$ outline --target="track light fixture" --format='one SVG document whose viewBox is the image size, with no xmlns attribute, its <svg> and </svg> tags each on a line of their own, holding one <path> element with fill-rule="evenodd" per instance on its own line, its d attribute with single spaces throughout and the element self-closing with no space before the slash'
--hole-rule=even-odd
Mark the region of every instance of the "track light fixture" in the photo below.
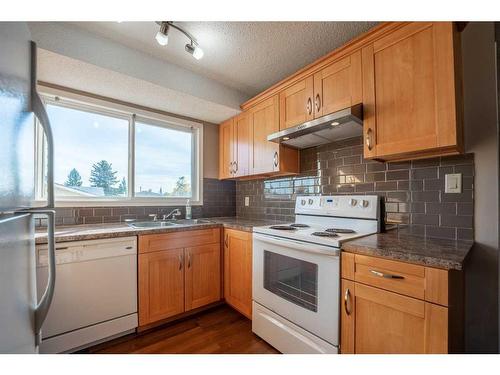
<svg viewBox="0 0 500 375">
<path fill-rule="evenodd" d="M 187 37 L 189 41 L 185 46 L 186 52 L 190 53 L 194 58 L 198 60 L 202 58 L 204 54 L 203 50 L 200 48 L 199 44 L 195 38 L 185 30 L 179 26 L 175 25 L 173 21 L 156 21 L 160 28 L 155 37 L 157 41 L 160 45 L 165 46 L 168 44 L 168 33 L 170 28 L 173 28 L 179 31 Z"/>
</svg>

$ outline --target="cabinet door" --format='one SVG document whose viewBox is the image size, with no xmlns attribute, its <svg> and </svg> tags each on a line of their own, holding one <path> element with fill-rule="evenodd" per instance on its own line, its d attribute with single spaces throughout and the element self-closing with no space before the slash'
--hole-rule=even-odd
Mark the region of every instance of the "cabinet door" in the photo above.
<svg viewBox="0 0 500 375">
<path fill-rule="evenodd" d="M 252 174 L 263 174 L 273 172 L 278 165 L 279 148 L 278 144 L 267 140 L 267 136 L 278 131 L 279 131 L 279 99 L 277 95 L 259 104 L 251 110 L 251 125 L 253 142 L 252 159 Z"/>
<path fill-rule="evenodd" d="M 460 148 L 460 141 L 457 128 L 455 69 L 454 32 L 452 23 L 439 22 L 435 23 L 413 22 L 376 41 L 362 50 L 365 157 L 375 157 L 386 160 L 407 158 L 412 155 L 421 155 L 433 150 L 448 153 Z"/>
<path fill-rule="evenodd" d="M 224 295 L 227 303 L 250 319 L 252 315 L 252 237 L 251 233 L 226 229 L 224 237 Z"/>
<path fill-rule="evenodd" d="M 362 91 L 361 52 L 359 51 L 353 54 L 333 63 L 314 75 L 314 118 L 320 117 L 362 102 Z"/>
<path fill-rule="evenodd" d="M 186 265 L 185 272 L 185 310 L 188 311 L 208 304 L 220 300 L 221 296 L 221 266 L 220 253 L 221 251 L 219 243 L 211 244 L 187 248 L 185 250 L 185 261 Z"/>
<path fill-rule="evenodd" d="M 355 282 L 354 291 L 348 303 L 352 303 L 351 315 L 346 319 L 344 311 L 342 315 L 342 339 L 341 343 L 342 351 L 366 354 L 389 354 L 393 353 L 408 354 L 448 353 L 448 309 L 444 307 L 361 284 Z M 354 337 L 354 346 L 352 346 L 352 337 Z M 343 283 L 344 287 L 349 283 Z M 354 319 L 354 331 L 352 323 Z M 342 343 L 345 339 L 346 345 Z"/>
<path fill-rule="evenodd" d="M 237 177 L 246 176 L 250 174 L 250 160 L 252 143 L 251 136 L 251 117 L 248 112 L 244 112 L 234 119 L 234 148 L 235 152 L 234 163 L 234 176 Z"/>
<path fill-rule="evenodd" d="M 233 119 L 229 119 L 229 120 L 219 125 L 219 178 L 224 179 L 233 177 L 232 171 L 233 169 L 233 163 L 235 158 L 234 145 L 234 126 Z"/>
<path fill-rule="evenodd" d="M 141 254 L 139 256 L 139 325 L 144 325 L 179 314 L 184 312 L 184 290 L 183 249 L 170 250 Z"/>
<path fill-rule="evenodd" d="M 313 101 L 313 76 L 310 76 L 301 81 L 300 81 L 280 92 L 280 130 L 295 126 L 314 118 Z"/>
</svg>

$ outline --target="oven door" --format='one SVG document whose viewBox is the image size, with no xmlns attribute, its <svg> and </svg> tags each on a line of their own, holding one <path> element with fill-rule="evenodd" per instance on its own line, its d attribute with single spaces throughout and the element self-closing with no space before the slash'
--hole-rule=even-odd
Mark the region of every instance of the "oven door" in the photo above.
<svg viewBox="0 0 500 375">
<path fill-rule="evenodd" d="M 339 273 L 340 251 L 334 248 L 254 233 L 253 238 L 253 300 L 333 345 L 338 346 L 339 336 L 339 289 L 340 277 Z"/>
</svg>

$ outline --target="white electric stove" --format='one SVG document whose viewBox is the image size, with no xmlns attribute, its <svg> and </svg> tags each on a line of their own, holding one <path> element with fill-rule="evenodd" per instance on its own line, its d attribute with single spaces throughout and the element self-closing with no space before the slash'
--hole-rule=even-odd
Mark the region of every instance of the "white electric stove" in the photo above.
<svg viewBox="0 0 500 375">
<path fill-rule="evenodd" d="M 313 196 L 297 197 L 295 209 L 295 222 L 290 224 L 255 227 L 253 238 L 253 315 L 252 328 L 254 332 L 283 353 L 337 353 L 339 349 L 339 304 L 340 282 L 340 247 L 343 242 L 375 233 L 380 231 L 381 220 L 380 199 L 376 196 L 340 195 L 338 196 Z"/>
</svg>

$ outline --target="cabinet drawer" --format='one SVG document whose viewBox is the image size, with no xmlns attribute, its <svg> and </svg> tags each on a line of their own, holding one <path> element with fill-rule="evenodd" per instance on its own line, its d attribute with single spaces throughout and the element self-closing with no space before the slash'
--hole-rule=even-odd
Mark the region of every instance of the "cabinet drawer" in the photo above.
<svg viewBox="0 0 500 375">
<path fill-rule="evenodd" d="M 423 300 L 425 297 L 425 267 L 421 266 L 366 256 L 356 254 L 354 258 L 355 265 L 354 278 L 355 281 L 416 298 Z"/>
<path fill-rule="evenodd" d="M 214 228 L 212 229 L 192 230 L 175 232 L 162 234 L 158 234 L 139 236 L 139 253 L 146 253 L 164 250 L 183 248 L 220 242 L 220 228 Z"/>
<path fill-rule="evenodd" d="M 439 269 L 379 258 L 375 257 L 343 252 L 341 273 L 343 279 L 354 281 L 380 288 L 445 306 L 449 306 L 449 283 L 452 282 L 448 270 Z"/>
</svg>

